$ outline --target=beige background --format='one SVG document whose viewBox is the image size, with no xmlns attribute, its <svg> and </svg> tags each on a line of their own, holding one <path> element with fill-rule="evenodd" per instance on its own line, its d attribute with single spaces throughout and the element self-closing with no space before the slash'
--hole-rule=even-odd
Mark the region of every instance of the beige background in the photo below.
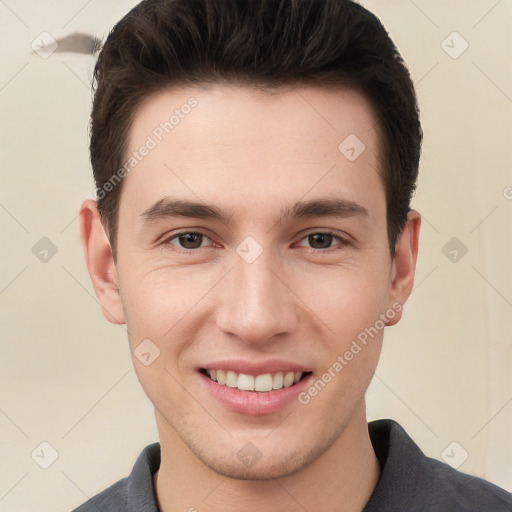
<svg viewBox="0 0 512 512">
<path fill-rule="evenodd" d="M 128 473 L 141 448 L 157 439 L 152 408 L 135 378 L 124 328 L 107 323 L 101 315 L 82 257 L 76 217 L 81 200 L 94 194 L 87 148 L 87 132 L 91 98 L 89 86 L 93 57 L 58 52 L 43 60 L 30 46 L 44 30 L 57 39 L 77 31 L 103 36 L 137 2 L 124 0 L 0 1 L 0 6 L 0 120 L 0 227 L 2 235 L 0 255 L 0 511 L 68 511 Z M 418 91 L 425 135 L 420 184 L 413 204 L 424 216 L 416 284 L 401 324 L 386 331 L 383 356 L 368 394 L 368 419 L 390 417 L 399 421 L 428 455 L 458 465 L 460 470 L 484 477 L 512 491 L 512 269 L 512 124 L 512 0 L 374 0 L 362 2 L 380 17 L 410 66 Z M 46 262 L 40 261 L 31 250 L 43 236 L 51 240 L 59 251 Z M 52 448 L 59 456 L 47 470 L 39 466 L 52 460 Z M 453 236 L 459 245 L 442 249 Z M 451 58 L 463 49 L 465 40 L 470 46 L 457 58 Z M 462 243 L 468 252 L 461 257 Z"/>
</svg>

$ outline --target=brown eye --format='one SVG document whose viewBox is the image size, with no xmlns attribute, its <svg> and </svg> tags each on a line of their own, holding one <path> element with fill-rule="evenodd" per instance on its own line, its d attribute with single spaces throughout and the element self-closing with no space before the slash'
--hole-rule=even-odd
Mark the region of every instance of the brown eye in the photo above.
<svg viewBox="0 0 512 512">
<path fill-rule="evenodd" d="M 186 249 L 193 249 L 198 248 L 202 245 L 203 235 L 196 233 L 188 233 L 183 235 L 180 235 L 177 239 L 182 247 Z"/>
<path fill-rule="evenodd" d="M 178 250 L 181 249 L 192 251 L 199 248 L 208 246 L 203 245 L 204 239 L 209 240 L 206 234 L 199 232 L 181 232 L 175 234 L 163 241 L 163 243 L 175 246 Z"/>
<path fill-rule="evenodd" d="M 317 234 L 313 234 L 308 236 L 309 241 L 312 247 L 313 248 L 318 249 L 329 248 L 333 240 L 333 235 L 326 233 L 319 233 Z"/>
<path fill-rule="evenodd" d="M 307 247 L 320 252 L 326 252 L 331 249 L 334 250 L 337 244 L 341 247 L 348 245 L 348 241 L 341 237 L 333 233 L 327 232 L 316 232 L 305 236 L 301 241 L 300 246 L 305 241 L 308 243 Z M 339 243 L 334 243 L 337 241 Z"/>
</svg>

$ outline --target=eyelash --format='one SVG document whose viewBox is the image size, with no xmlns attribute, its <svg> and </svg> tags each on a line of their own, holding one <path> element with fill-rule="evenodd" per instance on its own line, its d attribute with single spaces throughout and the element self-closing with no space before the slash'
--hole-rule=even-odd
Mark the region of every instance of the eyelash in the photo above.
<svg viewBox="0 0 512 512">
<path fill-rule="evenodd" d="M 161 241 L 161 245 L 170 245 L 171 241 L 185 235 L 189 234 L 200 235 L 210 239 L 207 233 L 200 230 L 191 231 L 183 230 L 185 231 L 177 232 Z M 320 234 L 325 235 L 330 235 L 339 240 L 339 246 L 344 247 L 350 245 L 350 242 L 346 239 L 329 230 L 323 231 L 315 231 L 308 233 L 301 238 L 301 241 L 311 236 Z M 325 249 L 320 249 L 310 248 L 308 252 L 325 253 L 330 253 L 341 249 L 335 246 Z M 184 254 L 198 251 L 201 247 L 194 249 L 188 249 L 180 248 L 176 251 Z"/>
</svg>

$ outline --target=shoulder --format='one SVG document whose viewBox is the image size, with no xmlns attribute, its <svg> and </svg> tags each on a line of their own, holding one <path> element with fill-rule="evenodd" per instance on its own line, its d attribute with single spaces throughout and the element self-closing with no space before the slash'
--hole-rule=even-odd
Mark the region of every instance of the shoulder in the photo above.
<svg viewBox="0 0 512 512">
<path fill-rule="evenodd" d="M 512 494 L 501 488 L 481 478 L 461 472 L 438 460 L 426 456 L 401 426 L 395 421 L 385 419 L 369 423 L 368 427 L 373 446 L 381 465 L 381 476 L 365 511 L 390 510 L 397 512 L 422 512 L 426 510 L 438 512 L 512 512 Z"/>
<path fill-rule="evenodd" d="M 159 443 L 155 443 L 146 447 L 140 454 L 137 459 L 129 476 L 120 480 L 98 494 L 91 498 L 72 512 L 139 512 L 143 510 L 146 512 L 157 512 L 158 510 L 155 497 L 153 483 L 153 476 L 160 466 L 160 447 Z"/>
<path fill-rule="evenodd" d="M 118 512 L 121 510 L 126 510 L 128 503 L 128 488 L 129 478 L 123 478 L 98 494 L 91 498 L 73 511 L 74 512 Z"/>
<path fill-rule="evenodd" d="M 512 512 L 512 494 L 492 483 L 481 478 L 458 471 L 447 464 L 425 456 L 425 466 L 429 469 L 426 482 L 429 486 L 424 490 L 436 495 L 439 502 L 453 503 L 453 510 L 462 511 L 475 511 Z"/>
</svg>

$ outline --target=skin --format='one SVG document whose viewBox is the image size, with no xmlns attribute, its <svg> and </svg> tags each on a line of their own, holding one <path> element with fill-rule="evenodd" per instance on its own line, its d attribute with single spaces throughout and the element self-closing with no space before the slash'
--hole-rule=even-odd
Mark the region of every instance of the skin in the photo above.
<svg viewBox="0 0 512 512">
<path fill-rule="evenodd" d="M 273 414 L 255 416 L 232 412 L 218 402 L 201 386 L 197 367 L 216 359 L 244 359 L 255 361 L 278 358 L 307 366 L 318 379 L 366 328 L 397 303 L 404 304 L 413 288 L 421 215 L 411 210 L 392 259 L 387 240 L 385 192 L 381 176 L 375 117 L 367 101 L 357 91 L 306 85 L 265 95 L 243 86 L 216 84 L 204 89 L 180 88 L 151 95 L 139 108 L 131 130 L 128 153 L 140 147 L 155 128 L 193 95 L 199 103 L 126 177 L 120 200 L 117 263 L 113 258 L 110 243 L 93 200 L 85 200 L 80 211 L 81 239 L 90 276 L 105 316 L 111 323 L 127 323 L 131 353 L 138 379 L 154 405 L 163 461 L 155 479 L 158 504 L 164 512 L 185 511 L 193 507 L 202 511 L 361 511 L 378 481 L 380 469 L 368 435 L 364 396 L 378 362 L 382 344 L 383 328 L 307 405 L 295 401 Z M 166 195 L 212 204 L 234 213 L 228 224 L 212 219 L 166 217 L 145 224 L 140 214 Z M 363 206 L 369 215 L 288 219 L 276 224 L 275 218 L 287 204 L 321 197 L 342 198 Z M 351 132 L 364 142 L 366 150 L 351 163 L 337 148 Z M 143 339 L 149 339 L 160 349 L 160 356 L 147 367 L 135 357 L 134 351 Z M 247 236 L 252 236 L 263 250 L 257 259 L 249 264 L 235 250 Z M 252 466 L 242 464 L 236 454 L 250 441 L 263 456 Z M 181 229 L 194 233 L 199 229 L 208 235 L 189 246 L 168 238 Z M 308 236 L 329 230 L 348 241 L 342 244 L 336 237 L 323 243 Z M 396 324 L 402 315 L 399 311 L 386 325 Z"/>
</svg>

